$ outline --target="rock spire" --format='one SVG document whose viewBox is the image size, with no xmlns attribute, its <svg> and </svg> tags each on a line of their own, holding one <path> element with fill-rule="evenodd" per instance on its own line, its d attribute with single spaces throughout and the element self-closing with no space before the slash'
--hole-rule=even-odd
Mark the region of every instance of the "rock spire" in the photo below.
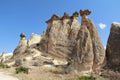
<svg viewBox="0 0 120 80">
<path fill-rule="evenodd" d="M 116 22 L 113 22 L 111 25 L 111 27 L 109 37 L 107 43 L 106 51 L 107 65 L 108 67 L 114 70 L 120 71 L 120 23 Z"/>
</svg>

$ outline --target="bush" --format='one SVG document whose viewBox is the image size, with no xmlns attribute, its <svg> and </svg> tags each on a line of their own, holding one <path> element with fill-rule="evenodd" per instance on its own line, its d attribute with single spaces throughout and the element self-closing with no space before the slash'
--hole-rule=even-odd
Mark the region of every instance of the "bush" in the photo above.
<svg viewBox="0 0 120 80">
<path fill-rule="evenodd" d="M 0 68 L 10 68 L 10 66 L 6 65 L 8 64 L 0 63 Z"/>
<path fill-rule="evenodd" d="M 16 74 L 20 73 L 21 72 L 28 74 L 29 70 L 30 69 L 22 66 L 18 67 L 14 70 L 16 70 Z"/>
<path fill-rule="evenodd" d="M 79 77 L 78 80 L 96 80 L 96 78 L 92 76 L 81 76 L 83 77 Z"/>
<path fill-rule="evenodd" d="M 63 66 L 61 65 L 56 65 L 55 67 L 58 69 L 63 69 Z"/>
</svg>

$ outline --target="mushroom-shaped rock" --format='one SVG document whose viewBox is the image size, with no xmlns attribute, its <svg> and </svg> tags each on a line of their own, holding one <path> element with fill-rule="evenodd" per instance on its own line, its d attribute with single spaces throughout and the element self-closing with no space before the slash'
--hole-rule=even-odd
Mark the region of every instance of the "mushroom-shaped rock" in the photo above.
<svg viewBox="0 0 120 80">
<path fill-rule="evenodd" d="M 79 13 L 78 12 L 74 12 L 73 15 L 73 17 L 78 17 Z"/>
<path fill-rule="evenodd" d="M 47 25 L 49 23 L 51 23 L 55 20 L 59 20 L 61 18 L 55 14 L 53 14 L 53 15 L 50 19 L 46 21 Z"/>
<path fill-rule="evenodd" d="M 62 20 L 66 19 L 70 19 L 70 17 L 68 13 L 64 12 L 64 14 L 62 18 Z"/>
<path fill-rule="evenodd" d="M 21 39 L 25 39 L 25 37 L 26 37 L 24 33 L 21 33 L 20 35 Z"/>
<path fill-rule="evenodd" d="M 82 18 L 81 22 L 82 20 L 81 24 L 82 22 L 81 26 L 85 25 L 83 26 L 87 27 L 88 31 L 89 29 L 91 39 L 92 41 L 93 52 L 94 56 L 93 65 L 93 70 L 99 69 L 103 64 L 105 56 L 105 52 L 104 48 L 102 44 L 102 42 L 99 35 L 97 30 L 95 26 L 92 21 L 88 18 L 87 19 L 87 14 L 88 16 L 91 12 L 91 11 L 87 9 L 88 10 L 80 10 L 80 14 L 82 17 Z"/>
<path fill-rule="evenodd" d="M 87 16 L 85 15 L 90 15 L 91 11 L 87 9 L 85 10 L 80 10 L 80 16 L 85 16 L 83 15 Z"/>
<path fill-rule="evenodd" d="M 13 53 L 13 57 L 19 57 L 21 54 L 22 56 L 25 51 L 27 47 L 27 40 L 25 38 L 25 34 L 23 33 L 20 34 L 21 40 L 19 42 L 18 46 L 16 47 Z"/>
<path fill-rule="evenodd" d="M 85 10 L 80 10 L 80 16 L 82 17 L 81 24 L 82 25 L 86 25 L 86 26 L 89 30 L 90 22 L 90 21 L 87 17 L 87 15 L 90 15 L 91 11 L 87 9 Z"/>
</svg>

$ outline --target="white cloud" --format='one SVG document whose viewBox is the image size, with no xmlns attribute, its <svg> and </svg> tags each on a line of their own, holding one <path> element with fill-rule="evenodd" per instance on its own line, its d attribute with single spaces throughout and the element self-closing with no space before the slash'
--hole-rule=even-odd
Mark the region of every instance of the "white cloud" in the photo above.
<svg viewBox="0 0 120 80">
<path fill-rule="evenodd" d="M 106 26 L 106 24 L 102 23 L 100 23 L 98 24 L 101 29 L 104 29 Z"/>
<path fill-rule="evenodd" d="M 106 46 L 104 46 L 105 51 L 106 50 Z"/>
</svg>

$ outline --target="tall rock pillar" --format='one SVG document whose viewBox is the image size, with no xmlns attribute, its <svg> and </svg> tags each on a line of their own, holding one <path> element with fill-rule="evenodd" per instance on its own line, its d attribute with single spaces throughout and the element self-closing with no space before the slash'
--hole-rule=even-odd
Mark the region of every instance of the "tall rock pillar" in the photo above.
<svg viewBox="0 0 120 80">
<path fill-rule="evenodd" d="M 95 26 L 92 21 L 88 18 L 86 18 L 88 17 L 84 15 L 88 15 L 92 12 L 88 10 L 86 10 L 82 11 L 81 9 L 80 14 L 82 17 L 82 23 L 81 21 L 82 25 L 85 25 L 88 29 L 90 33 L 92 44 L 94 57 L 93 64 L 93 70 L 96 69 L 98 69 L 103 65 L 105 57 L 105 52 L 104 48 L 102 44 L 102 42 L 99 35 L 97 30 Z"/>
<path fill-rule="evenodd" d="M 20 40 L 18 45 L 14 51 L 13 53 L 13 57 L 16 56 L 16 57 L 23 54 L 25 51 L 27 47 L 27 40 L 24 38 L 26 37 L 24 33 L 21 33 L 20 36 Z"/>
<path fill-rule="evenodd" d="M 81 71 L 90 71 L 95 70 L 100 68 L 104 62 L 105 54 L 104 48 L 103 46 L 100 38 L 96 28 L 92 22 L 87 16 L 92 12 L 88 10 L 80 10 L 80 15 L 82 18 L 81 23 L 81 27 L 78 33 L 76 41 L 77 41 L 77 43 L 74 50 L 73 51 L 73 55 L 74 55 L 73 59 L 74 63 L 73 61 L 73 67 L 78 70 Z"/>
<path fill-rule="evenodd" d="M 120 71 L 120 23 L 116 22 L 113 22 L 111 26 L 110 33 L 107 44 L 106 51 L 107 64 L 109 67 L 110 68 L 114 70 L 116 70 Z"/>
</svg>

